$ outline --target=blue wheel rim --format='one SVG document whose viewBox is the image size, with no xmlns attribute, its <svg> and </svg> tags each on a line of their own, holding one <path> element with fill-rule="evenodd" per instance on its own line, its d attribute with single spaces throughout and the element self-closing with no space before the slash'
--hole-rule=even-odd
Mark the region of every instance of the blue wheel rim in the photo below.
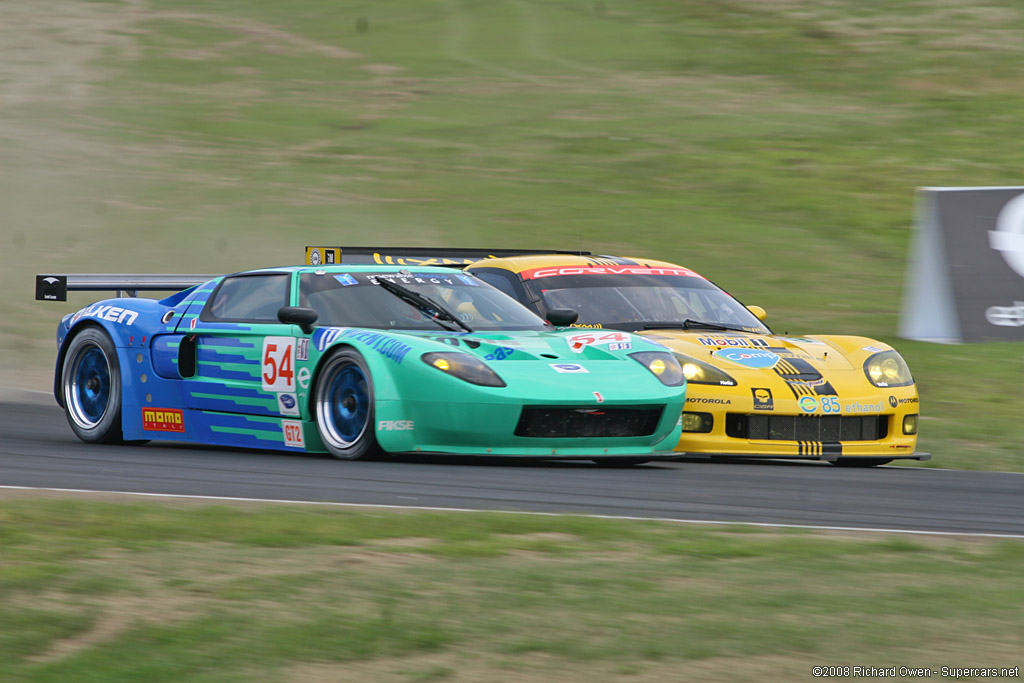
<svg viewBox="0 0 1024 683">
<path fill-rule="evenodd" d="M 326 397 L 328 404 L 329 434 L 339 447 L 348 447 L 354 444 L 366 429 L 370 408 L 370 396 L 367 379 L 361 368 L 352 363 L 343 367 L 331 377 Z"/>
<path fill-rule="evenodd" d="M 90 345 L 79 350 L 73 360 L 70 393 L 69 407 L 76 422 L 82 427 L 89 428 L 96 426 L 108 409 L 111 386 L 109 365 L 105 354 L 98 346 Z"/>
</svg>

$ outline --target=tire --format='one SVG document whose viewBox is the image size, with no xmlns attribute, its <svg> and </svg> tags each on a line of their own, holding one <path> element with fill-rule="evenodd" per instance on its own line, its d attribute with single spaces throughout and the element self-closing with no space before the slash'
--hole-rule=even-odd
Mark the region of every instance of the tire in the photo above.
<svg viewBox="0 0 1024 683">
<path fill-rule="evenodd" d="M 613 468 L 628 467 L 648 463 L 649 459 L 624 457 L 622 458 L 615 458 L 595 459 L 594 462 L 600 466 Z"/>
<path fill-rule="evenodd" d="M 122 380 L 115 346 L 107 333 L 100 328 L 90 326 L 77 333 L 69 343 L 62 368 L 61 389 L 66 417 L 73 431 L 82 441 L 92 443 L 123 443 L 123 436 L 121 420 Z"/>
<path fill-rule="evenodd" d="M 893 461 L 891 458 L 873 458 L 849 457 L 847 458 L 841 458 L 837 460 L 831 461 L 831 465 L 842 467 L 873 467 L 887 464 Z"/>
<path fill-rule="evenodd" d="M 367 364 L 361 355 L 350 349 L 343 349 L 332 354 L 319 369 L 314 396 L 314 403 L 318 432 L 324 445 L 333 457 L 345 460 L 353 460 L 380 454 L 380 448 L 375 437 L 374 422 L 375 415 L 373 383 Z"/>
</svg>

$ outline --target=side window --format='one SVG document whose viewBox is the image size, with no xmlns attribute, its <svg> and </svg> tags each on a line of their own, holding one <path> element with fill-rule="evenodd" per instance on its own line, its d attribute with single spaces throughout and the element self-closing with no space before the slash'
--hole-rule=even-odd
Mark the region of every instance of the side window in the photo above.
<svg viewBox="0 0 1024 683">
<path fill-rule="evenodd" d="M 513 281 L 516 275 L 503 270 L 486 268 L 467 271 L 494 287 L 505 294 L 523 303 L 525 303 L 523 294 L 513 285 Z"/>
<path fill-rule="evenodd" d="M 276 323 L 278 310 L 289 303 L 289 274 L 268 274 L 264 275 L 249 275 L 225 278 L 211 297 L 199 318 L 206 322 L 216 321 Z"/>
</svg>

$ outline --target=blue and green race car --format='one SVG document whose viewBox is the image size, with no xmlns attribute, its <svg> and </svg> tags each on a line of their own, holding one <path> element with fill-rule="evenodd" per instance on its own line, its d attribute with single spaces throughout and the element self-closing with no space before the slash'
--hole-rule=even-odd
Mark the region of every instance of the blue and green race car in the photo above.
<svg viewBox="0 0 1024 683">
<path fill-rule="evenodd" d="M 559 329 L 473 275 L 442 267 L 320 265 L 264 269 L 214 277 L 194 276 L 194 284 L 160 300 L 132 296 L 102 300 L 63 317 L 58 327 L 54 392 L 74 433 L 85 442 L 137 442 L 155 439 L 289 451 L 327 452 L 343 460 L 383 453 L 427 453 L 593 460 L 610 464 L 630 464 L 675 455 L 686 380 L 678 360 L 661 345 L 624 331 L 581 350 L 571 349 L 568 337 L 579 330 Z M 65 300 L 67 289 L 155 290 L 180 287 L 190 276 L 66 276 L 37 276 L 37 298 Z M 552 310 L 548 315 L 557 326 L 573 322 Z"/>
</svg>

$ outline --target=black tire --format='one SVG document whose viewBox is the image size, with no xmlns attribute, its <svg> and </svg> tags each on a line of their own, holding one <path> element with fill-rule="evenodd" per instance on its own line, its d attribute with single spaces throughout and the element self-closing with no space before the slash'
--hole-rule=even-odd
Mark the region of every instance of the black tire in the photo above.
<svg viewBox="0 0 1024 683">
<path fill-rule="evenodd" d="M 638 458 L 615 458 L 595 459 L 594 462 L 599 465 L 604 467 L 617 468 L 628 467 L 648 463 L 650 459 Z"/>
<path fill-rule="evenodd" d="M 342 349 L 329 356 L 321 365 L 318 371 L 313 401 L 319 435 L 324 445 L 335 459 L 354 460 L 379 454 L 380 450 L 375 434 L 374 392 L 371 374 L 363 357 L 353 349 Z"/>
<path fill-rule="evenodd" d="M 869 467 L 873 467 L 887 464 L 893 461 L 891 458 L 872 458 L 851 457 L 847 458 L 841 458 L 837 460 L 831 461 L 831 464 L 840 467 L 858 467 L 862 468 Z"/>
<path fill-rule="evenodd" d="M 68 345 L 62 368 L 61 383 L 61 396 L 69 425 L 81 441 L 92 443 L 123 443 L 123 436 L 121 419 L 122 405 L 122 380 L 115 346 L 107 333 L 98 327 L 89 326 L 77 333 Z"/>
</svg>

